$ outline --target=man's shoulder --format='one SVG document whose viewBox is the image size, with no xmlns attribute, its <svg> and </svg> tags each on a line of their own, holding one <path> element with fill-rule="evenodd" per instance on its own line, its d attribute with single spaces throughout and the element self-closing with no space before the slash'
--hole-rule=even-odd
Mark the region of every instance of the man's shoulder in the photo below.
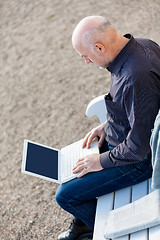
<svg viewBox="0 0 160 240">
<path fill-rule="evenodd" d="M 155 65 L 155 61 L 158 62 L 160 61 L 160 49 L 159 45 L 155 42 L 149 39 L 141 38 L 135 38 L 137 43 L 133 53 L 128 59 L 125 63 L 124 66 L 125 74 L 127 74 L 129 76 L 135 77 L 141 75 L 150 74 L 150 70 L 151 70 L 153 65 Z"/>
<path fill-rule="evenodd" d="M 157 43 L 150 39 L 140 38 L 136 38 L 137 46 L 135 52 L 136 50 L 136 55 L 141 58 L 145 58 L 142 60 L 146 61 L 150 61 L 148 62 L 152 63 L 152 56 L 156 56 L 154 58 L 156 57 L 158 61 L 159 60 L 160 62 L 160 47 Z"/>
<path fill-rule="evenodd" d="M 135 39 L 137 42 L 138 43 L 143 46 L 149 48 L 153 49 L 152 48 L 152 47 L 155 48 L 155 47 L 160 49 L 160 46 L 158 45 L 159 44 L 154 41 L 150 39 L 146 38 L 135 38 Z"/>
</svg>

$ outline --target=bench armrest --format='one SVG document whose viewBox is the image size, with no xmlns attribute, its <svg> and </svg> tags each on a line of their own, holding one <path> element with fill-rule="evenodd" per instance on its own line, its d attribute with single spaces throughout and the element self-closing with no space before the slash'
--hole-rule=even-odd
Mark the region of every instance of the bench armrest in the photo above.
<svg viewBox="0 0 160 240">
<path fill-rule="evenodd" d="M 98 97 L 97 97 L 90 102 L 87 107 L 86 112 L 86 116 L 91 117 L 91 116 L 95 116 L 95 114 L 98 118 L 100 122 L 100 123 L 104 123 L 107 119 L 106 113 L 107 114 L 105 103 L 104 96 L 106 95 L 102 95 Z"/>
<path fill-rule="evenodd" d="M 131 203 L 117 209 L 111 211 L 107 214 L 106 219 L 106 224 L 104 234 L 105 238 L 108 239 L 116 238 L 121 236 L 135 232 L 155 226 L 160 224 L 160 190 L 157 190 Z"/>
</svg>

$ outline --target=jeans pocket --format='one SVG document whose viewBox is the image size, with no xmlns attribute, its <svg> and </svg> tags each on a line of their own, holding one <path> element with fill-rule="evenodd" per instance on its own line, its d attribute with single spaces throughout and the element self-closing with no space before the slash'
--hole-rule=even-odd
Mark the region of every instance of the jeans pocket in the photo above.
<svg viewBox="0 0 160 240">
<path fill-rule="evenodd" d="M 142 172 L 141 175 L 134 180 L 135 184 L 142 182 L 152 177 L 152 164 L 150 163 L 145 171 Z"/>
<path fill-rule="evenodd" d="M 134 164 L 130 164 L 122 167 L 118 167 L 118 169 L 121 173 L 123 177 L 124 179 L 125 177 L 125 181 L 127 181 L 131 183 L 131 185 L 134 184 L 141 182 L 149 178 L 150 177 L 151 167 L 152 166 L 145 166 L 145 169 L 138 167 L 139 165 L 140 167 L 140 164 L 136 164 L 136 167 Z"/>
<path fill-rule="evenodd" d="M 128 174 L 129 173 L 133 170 L 135 169 L 133 165 L 132 164 L 128 164 L 128 165 L 117 167 L 117 171 L 118 170 L 124 175 Z"/>
<path fill-rule="evenodd" d="M 150 167 L 151 169 L 151 159 L 149 158 L 147 158 L 142 161 L 141 162 L 132 164 L 133 167 L 139 171 L 143 172 L 141 173 L 146 173 L 146 172 Z"/>
</svg>

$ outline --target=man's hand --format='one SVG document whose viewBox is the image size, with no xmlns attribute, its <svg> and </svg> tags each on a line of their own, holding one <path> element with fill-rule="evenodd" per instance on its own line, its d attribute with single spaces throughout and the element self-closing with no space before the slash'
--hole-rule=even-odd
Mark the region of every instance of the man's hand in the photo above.
<svg viewBox="0 0 160 240">
<path fill-rule="evenodd" d="M 106 134 L 104 130 L 104 125 L 105 127 L 106 122 L 93 129 L 85 136 L 84 141 L 82 147 L 84 148 L 86 145 L 88 149 L 89 148 L 90 148 L 91 143 L 95 137 L 99 137 L 100 138 L 98 142 L 98 147 L 100 148 L 102 145 L 105 138 Z"/>
<path fill-rule="evenodd" d="M 90 172 L 99 171 L 103 169 L 103 168 L 100 163 L 100 154 L 93 154 L 89 155 L 83 158 L 79 159 L 76 165 L 73 169 L 73 173 L 75 174 L 79 172 L 81 172 L 77 177 L 79 178 Z"/>
</svg>

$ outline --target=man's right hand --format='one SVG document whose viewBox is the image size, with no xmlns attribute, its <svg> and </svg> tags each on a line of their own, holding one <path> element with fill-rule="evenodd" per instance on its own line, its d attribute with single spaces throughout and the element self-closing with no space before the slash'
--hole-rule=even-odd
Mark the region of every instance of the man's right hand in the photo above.
<svg viewBox="0 0 160 240">
<path fill-rule="evenodd" d="M 102 145 L 106 135 L 104 128 L 104 127 L 106 123 L 106 122 L 93 129 L 85 136 L 84 141 L 82 147 L 83 148 L 87 146 L 87 148 L 90 148 L 91 142 L 95 139 L 93 138 L 99 137 L 98 145 L 99 149 Z"/>
</svg>

